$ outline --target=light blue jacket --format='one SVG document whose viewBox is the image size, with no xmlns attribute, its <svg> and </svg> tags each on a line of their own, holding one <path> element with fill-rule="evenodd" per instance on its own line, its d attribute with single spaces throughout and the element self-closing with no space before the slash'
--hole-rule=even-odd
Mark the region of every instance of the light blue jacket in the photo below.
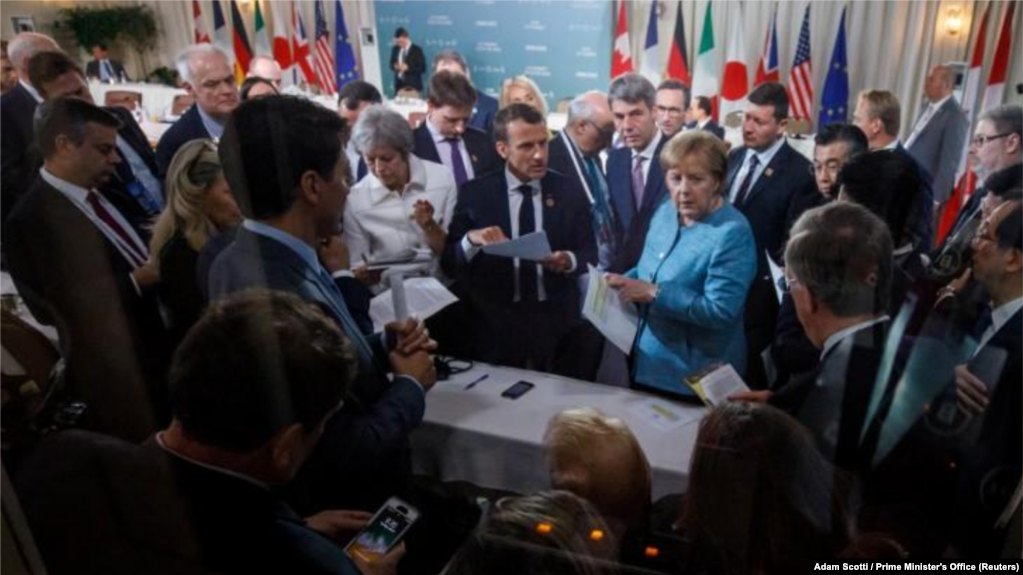
<svg viewBox="0 0 1023 575">
<path fill-rule="evenodd" d="M 683 377 L 717 361 L 731 363 L 741 375 L 745 367 L 745 345 L 743 314 L 747 293 L 756 273 L 757 263 L 754 236 L 746 218 L 728 202 L 703 221 L 686 228 L 680 224 L 675 202 L 665 201 L 655 214 L 647 236 L 643 253 L 636 267 L 627 273 L 628 277 L 658 284 L 659 289 L 654 303 L 640 306 L 640 325 L 634 348 L 633 380 L 641 384 L 691 396 L 692 392 L 683 382 Z"/>
</svg>

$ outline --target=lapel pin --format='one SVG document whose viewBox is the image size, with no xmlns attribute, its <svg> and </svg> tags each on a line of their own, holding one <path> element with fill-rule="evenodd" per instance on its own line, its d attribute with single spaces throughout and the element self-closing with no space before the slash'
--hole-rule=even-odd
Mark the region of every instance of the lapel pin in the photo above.
<svg viewBox="0 0 1023 575">
<path fill-rule="evenodd" d="M 474 163 L 478 163 L 478 159 L 476 155 L 471 155 L 471 162 Z"/>
<path fill-rule="evenodd" d="M 553 197 L 553 196 L 548 195 L 545 199 L 545 203 L 548 208 L 553 208 L 555 205 L 555 201 Z"/>
<path fill-rule="evenodd" d="M 768 177 L 772 177 L 774 172 L 773 173 L 773 169 L 769 168 L 767 168 L 764 173 L 765 176 Z"/>
</svg>

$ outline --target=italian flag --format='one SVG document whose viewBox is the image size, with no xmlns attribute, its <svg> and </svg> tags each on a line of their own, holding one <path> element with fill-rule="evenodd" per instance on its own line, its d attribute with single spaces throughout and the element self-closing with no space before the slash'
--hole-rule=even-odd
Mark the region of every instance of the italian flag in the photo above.
<svg viewBox="0 0 1023 575">
<path fill-rule="evenodd" d="M 712 16 L 712 3 L 708 1 L 698 51 L 695 62 L 695 70 L 692 91 L 693 96 L 706 96 L 712 99 L 713 117 L 717 121 L 718 113 L 718 80 L 720 76 L 718 69 L 719 56 L 715 44 Z"/>
</svg>

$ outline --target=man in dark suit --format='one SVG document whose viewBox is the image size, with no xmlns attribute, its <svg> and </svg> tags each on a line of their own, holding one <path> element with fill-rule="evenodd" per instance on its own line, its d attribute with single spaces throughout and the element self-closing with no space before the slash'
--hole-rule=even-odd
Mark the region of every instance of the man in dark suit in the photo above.
<svg viewBox="0 0 1023 575">
<path fill-rule="evenodd" d="M 338 114 L 348 122 L 348 133 L 352 132 L 363 110 L 372 105 L 383 103 L 383 98 L 379 90 L 370 83 L 360 80 L 355 80 L 344 85 L 338 92 Z M 348 159 L 351 172 L 355 174 L 355 182 L 359 181 L 367 175 L 368 169 L 364 159 L 355 148 L 354 141 L 350 137 L 346 144 L 345 153 Z"/>
<path fill-rule="evenodd" d="M 162 178 L 179 148 L 185 143 L 194 139 L 207 138 L 218 140 L 222 136 L 225 122 L 232 111 L 238 106 L 239 97 L 234 75 L 226 54 L 211 44 L 196 44 L 186 48 L 177 56 L 176 65 L 185 88 L 196 103 L 176 121 L 161 137 L 156 150 L 157 162 Z"/>
<path fill-rule="evenodd" d="M 11 273 L 21 295 L 37 319 L 58 329 L 73 393 L 88 403 L 90 419 L 97 430 L 137 441 L 154 432 L 165 413 L 163 378 L 168 353 L 166 337 L 152 288 L 158 280 L 141 233 L 130 225 L 119 207 L 95 191 L 113 177 L 119 161 L 116 144 L 118 119 L 79 98 L 65 98 L 43 103 L 36 140 L 46 161 L 34 186 L 3 227 L 3 241 Z"/>
<path fill-rule="evenodd" d="M 615 273 L 624 273 L 636 265 L 642 252 L 651 218 L 658 207 L 667 196 L 667 190 L 659 156 L 666 139 L 658 128 L 654 111 L 655 91 L 651 83 L 639 74 L 626 74 L 614 80 L 609 88 L 609 101 L 616 129 L 624 146 L 610 152 L 607 165 L 607 175 L 612 206 L 623 237 L 608 270 Z"/>
<path fill-rule="evenodd" d="M 163 185 L 158 173 L 155 156 L 147 138 L 129 111 L 120 107 L 106 107 L 105 110 L 118 118 L 122 124 L 117 137 L 117 152 L 121 160 L 113 177 L 99 192 L 109 199 L 114 196 L 121 198 L 120 204 L 132 207 L 123 213 L 137 229 L 147 229 L 163 209 Z M 29 75 L 40 94 L 47 100 L 68 96 L 73 96 L 94 103 L 84 74 L 76 63 L 62 52 L 44 52 L 33 57 L 29 64 Z M 147 242 L 149 235 L 147 230 L 143 235 Z"/>
<path fill-rule="evenodd" d="M 659 84 L 657 88 L 654 108 L 658 126 L 666 138 L 670 138 L 682 131 L 686 123 L 685 119 L 690 106 L 690 91 L 688 86 L 678 80 L 668 79 Z"/>
<path fill-rule="evenodd" d="M 396 493 L 404 494 L 412 485 L 408 436 L 421 421 L 425 406 L 425 393 L 437 379 L 428 351 L 435 345 L 424 334 L 421 324 L 412 321 L 389 325 L 386 334 L 362 334 L 332 276 L 344 266 L 334 251 L 348 187 L 348 165 L 337 136 L 344 122 L 334 113 L 306 100 L 284 96 L 249 100 L 232 114 L 219 149 L 226 177 L 246 219 L 231 244 L 217 256 L 208 275 L 211 300 L 251 288 L 268 288 L 293 293 L 321 306 L 355 344 L 360 369 L 351 389 L 352 400 L 328 422 L 323 441 L 297 480 L 292 503 L 305 510 L 333 505 L 371 509 Z M 395 372 L 394 382 L 388 382 L 387 371 Z"/>
<path fill-rule="evenodd" d="M 489 135 L 493 135 L 493 121 L 499 107 L 498 99 L 476 89 L 477 98 L 472 117 L 469 122 L 469 126 L 477 129 Z M 466 59 L 456 50 L 445 49 L 436 54 L 433 61 L 433 74 L 443 70 L 461 74 L 471 81 L 471 74 Z"/>
<path fill-rule="evenodd" d="M 949 66 L 939 65 L 931 69 L 925 80 L 924 92 L 929 104 L 922 111 L 906 141 L 905 148 L 929 176 L 936 212 L 947 201 L 956 183 L 954 179 L 962 151 L 969 135 L 970 123 L 954 95 L 955 73 Z"/>
<path fill-rule="evenodd" d="M 691 122 L 688 127 L 690 129 L 697 129 L 707 131 L 715 135 L 720 139 L 724 139 L 725 132 L 723 127 L 713 120 L 712 113 L 712 101 L 706 96 L 697 96 L 693 101 L 689 111 L 689 117 Z"/>
<path fill-rule="evenodd" d="M 814 180 L 810 162 L 787 144 L 783 133 L 788 122 L 789 99 L 784 87 L 776 82 L 761 85 L 750 94 L 743 125 L 743 146 L 732 151 L 728 157 L 726 188 L 730 200 L 749 220 L 756 242 L 758 261 L 758 273 L 747 298 L 745 319 L 747 343 L 747 379 L 751 386 L 762 387 L 768 383 L 761 356 L 774 337 L 778 302 L 767 258 L 780 263 L 790 228 L 802 212 L 816 204 L 819 197 Z"/>
<path fill-rule="evenodd" d="M 561 353 L 569 329 L 579 321 L 581 305 L 576 277 L 596 261 L 596 247 L 586 197 L 573 180 L 548 170 L 548 134 L 545 120 L 539 112 L 525 104 L 514 104 L 499 112 L 494 122 L 498 153 L 507 161 L 506 168 L 475 180 L 461 188 L 441 264 L 446 274 L 465 281 L 476 316 L 473 325 L 478 359 L 502 365 L 565 373 L 561 361 L 571 360 Z M 486 253 L 483 248 L 540 230 L 546 232 L 553 253 L 541 262 L 494 256 Z"/>
<path fill-rule="evenodd" d="M 3 191 L 0 195 L 0 217 L 5 221 L 17 203 L 33 183 L 37 175 L 35 171 L 41 159 L 33 151 L 33 127 L 32 122 L 37 105 L 42 99 L 35 87 L 30 84 L 28 73 L 28 62 L 36 54 L 47 51 L 61 51 L 54 40 L 48 36 L 32 32 L 19 33 L 9 44 L 8 51 L 11 62 L 17 71 L 19 78 L 17 85 L 12 90 L 0 97 L 0 185 Z"/>
<path fill-rule="evenodd" d="M 501 164 L 490 136 L 468 125 L 476 100 L 476 91 L 465 76 L 453 72 L 441 71 L 431 76 L 427 101 L 428 111 L 427 117 L 414 132 L 414 154 L 422 159 L 442 164 L 452 171 L 456 184 L 460 187 L 467 182 L 497 169 Z"/>
<path fill-rule="evenodd" d="M 971 418 L 976 430 L 970 442 L 961 445 L 957 463 L 959 472 L 954 503 L 955 512 L 953 543 L 966 557 L 990 556 L 1002 551 L 1009 521 L 1016 505 L 1010 501 L 1021 479 L 1023 444 L 1023 428 L 1019 414 L 1023 376 L 1023 234 L 1023 203 L 1012 201 L 1000 205 L 982 224 L 973 240 L 973 276 L 990 294 L 991 300 L 973 331 L 977 341 L 966 363 L 956 368 L 956 385 L 960 408 Z"/>
<path fill-rule="evenodd" d="M 410 36 L 405 28 L 400 27 L 394 32 L 395 45 L 392 49 L 389 66 L 394 72 L 394 90 L 396 94 L 405 88 L 413 89 L 421 93 L 423 89 L 422 75 L 426 70 L 425 55 L 420 47 L 412 43 Z"/>
<path fill-rule="evenodd" d="M 119 61 L 110 59 L 107 52 L 107 45 L 104 43 L 97 43 L 90 48 L 94 59 L 86 64 L 86 73 L 89 78 L 97 79 L 105 83 L 112 83 L 120 81 L 128 81 L 123 64 Z"/>
</svg>

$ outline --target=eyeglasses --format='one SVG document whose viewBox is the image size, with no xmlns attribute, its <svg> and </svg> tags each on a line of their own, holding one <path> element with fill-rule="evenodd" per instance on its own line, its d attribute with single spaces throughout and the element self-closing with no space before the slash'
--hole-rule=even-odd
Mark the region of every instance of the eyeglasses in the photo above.
<svg viewBox="0 0 1023 575">
<path fill-rule="evenodd" d="M 673 116 L 680 116 L 685 112 L 680 108 L 660 106 L 655 106 L 654 109 L 656 112 Z"/>
<path fill-rule="evenodd" d="M 794 287 L 800 283 L 796 278 L 791 278 L 784 276 L 779 277 L 777 281 L 778 288 L 784 293 L 790 293 Z"/>
<path fill-rule="evenodd" d="M 979 135 L 972 138 L 970 142 L 972 146 L 979 147 L 983 147 L 987 142 L 1007 137 L 1013 134 L 1009 133 L 1003 133 L 1005 134 L 990 135 L 992 136 Z"/>
</svg>

